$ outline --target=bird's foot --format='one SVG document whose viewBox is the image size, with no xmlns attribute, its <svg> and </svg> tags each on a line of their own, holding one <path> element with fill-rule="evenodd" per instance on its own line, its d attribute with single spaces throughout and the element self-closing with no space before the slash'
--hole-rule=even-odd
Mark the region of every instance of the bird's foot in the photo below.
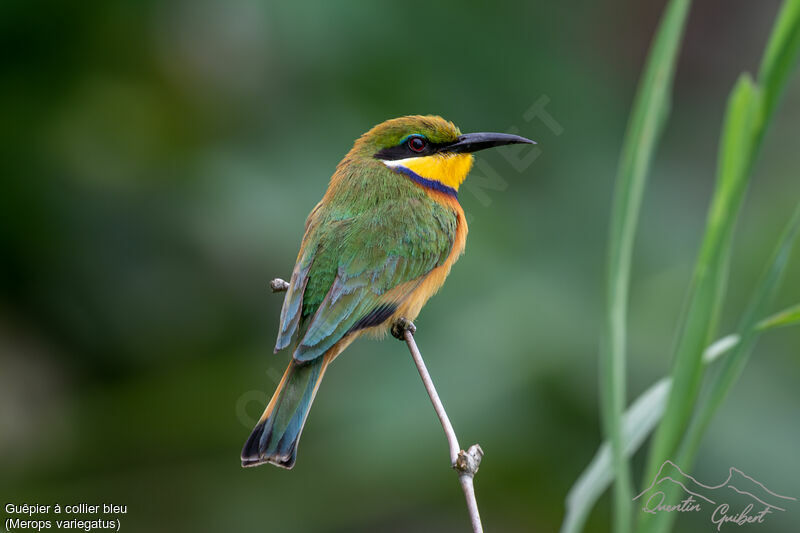
<svg viewBox="0 0 800 533">
<path fill-rule="evenodd" d="M 405 341 L 404 335 L 407 330 L 413 334 L 416 332 L 416 326 L 409 320 L 403 317 L 399 317 L 393 324 L 391 328 L 391 334 L 396 338 L 401 341 Z"/>
<path fill-rule="evenodd" d="M 282 292 L 287 291 L 289 287 L 289 283 L 284 280 L 280 278 L 276 278 L 270 281 L 270 287 L 273 293 Z"/>
</svg>

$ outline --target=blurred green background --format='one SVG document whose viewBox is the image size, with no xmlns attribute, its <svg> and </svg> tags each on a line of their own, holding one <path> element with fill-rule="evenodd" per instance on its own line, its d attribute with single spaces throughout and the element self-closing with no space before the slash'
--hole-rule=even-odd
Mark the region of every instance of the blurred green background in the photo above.
<svg viewBox="0 0 800 533">
<path fill-rule="evenodd" d="M 129 505 L 121 526 L 128 531 L 422 532 L 465 531 L 469 522 L 456 476 L 447 469 L 447 445 L 406 348 L 395 340 L 356 342 L 327 373 L 305 431 L 295 470 L 240 468 L 239 451 L 287 363 L 287 354 L 272 355 L 282 296 L 269 293 L 268 280 L 291 272 L 307 214 L 324 192 L 331 172 L 357 136 L 384 119 L 406 114 L 441 114 L 467 131 L 514 131 L 540 142 L 537 148 L 509 147 L 483 153 L 460 197 L 471 225 L 466 254 L 419 318 L 417 339 L 463 446 L 478 441 L 487 453 L 475 484 L 486 531 L 554 531 L 561 522 L 564 495 L 600 443 L 596 372 L 608 215 L 619 148 L 638 75 L 663 1 L 441 3 L 188 1 L 150 2 L 4 2 L 0 8 L 2 186 L 0 190 L 0 500 L 4 503 L 113 503 Z M 655 161 L 637 241 L 631 308 L 630 398 L 667 372 L 672 338 L 705 219 L 725 98 L 740 70 L 756 70 L 779 1 L 712 0 L 694 5 L 678 67 L 672 117 Z M 709 483 L 720 483 L 734 465 L 781 493 L 800 498 L 799 428 L 800 330 L 784 329 L 765 335 L 742 379 L 711 427 L 693 474 Z M 800 79 L 794 75 L 765 144 L 738 229 L 722 335 L 732 328 L 800 193 L 798 137 Z M 800 253 L 796 253 L 779 297 L 780 308 L 800 301 Z M 757 530 L 797 531 L 800 503 Z M 587 526 L 588 531 L 608 531 L 608 499 L 602 500 Z M 682 519 L 686 531 L 707 531 L 708 522 Z M 529 112 L 537 103 L 548 115 Z"/>
</svg>

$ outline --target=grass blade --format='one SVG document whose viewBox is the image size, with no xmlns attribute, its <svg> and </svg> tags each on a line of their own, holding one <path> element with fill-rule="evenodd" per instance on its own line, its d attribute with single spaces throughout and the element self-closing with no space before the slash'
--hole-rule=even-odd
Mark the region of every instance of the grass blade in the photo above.
<svg viewBox="0 0 800 533">
<path fill-rule="evenodd" d="M 773 114 L 778 101 L 786 85 L 788 78 L 797 62 L 797 58 L 800 51 L 800 0 L 786 0 L 779 14 L 768 43 L 762 60 L 758 78 L 759 85 L 763 88 L 763 123 L 760 129 L 760 135 Z"/>
<path fill-rule="evenodd" d="M 610 442 L 607 440 L 601 445 L 587 468 L 583 471 L 570 490 L 566 498 L 566 514 L 560 530 L 561 533 L 576 533 L 581 531 L 590 512 L 596 502 L 614 479 L 613 461 Z M 635 400 L 623 416 L 623 448 L 626 457 L 630 457 L 648 436 L 662 415 L 671 384 L 669 378 L 664 378 L 652 386 Z"/>
<path fill-rule="evenodd" d="M 655 434 L 644 479 L 651 479 L 665 459 L 671 458 L 689 421 L 702 378 L 702 354 L 715 331 L 726 282 L 733 230 L 748 180 L 752 146 L 760 108 L 759 92 L 748 75 L 742 75 L 737 83 L 729 100 L 723 132 L 718 165 L 718 177 L 699 257 L 694 271 L 688 306 L 684 314 L 674 353 L 672 375 L 673 385 L 664 416 Z M 645 523 L 652 518 L 642 517 Z"/>
<path fill-rule="evenodd" d="M 590 464 L 586 467 L 568 492 L 565 503 L 566 511 L 564 520 L 559 533 L 577 533 L 581 531 L 594 505 L 613 480 L 613 472 L 610 442 L 604 441 L 598 449 Z M 651 433 L 663 414 L 672 383 L 670 378 L 663 378 L 651 386 L 634 401 L 625 413 L 623 419 L 624 436 L 623 443 L 626 457 L 631 457 Z M 800 325 L 800 303 L 777 313 L 759 322 L 758 329 L 762 332 L 781 327 Z M 702 359 L 704 365 L 709 365 L 739 345 L 740 335 L 730 334 L 716 341 L 705 350 Z"/>
<path fill-rule="evenodd" d="M 674 385 L 667 408 L 667 412 L 656 434 L 650 453 L 644 480 L 650 479 L 663 461 L 674 453 L 682 433 L 688 423 L 693 403 L 696 398 L 702 372 L 699 353 L 703 338 L 712 335 L 724 292 L 730 244 L 730 236 L 744 189 L 765 131 L 774 113 L 776 105 L 800 51 L 800 0 L 787 0 L 780 12 L 765 52 L 759 76 L 762 88 L 759 92 L 747 76 L 741 77 L 732 94 L 727 111 L 719 159 L 718 182 L 700 257 L 696 266 L 691 300 L 684 319 L 675 354 L 673 372 Z"/>
<path fill-rule="evenodd" d="M 782 327 L 800 324 L 800 303 L 799 305 L 792 307 L 770 317 L 769 317 L 758 324 L 758 329 L 763 331 L 764 330 L 778 327 Z"/>
<path fill-rule="evenodd" d="M 689 470 L 694 462 L 702 437 L 716 412 L 721 405 L 731 388 L 741 375 L 756 342 L 762 330 L 758 327 L 758 319 L 771 304 L 779 286 L 787 265 L 793 245 L 800 230 L 800 204 L 782 236 L 777 247 L 738 327 L 739 341 L 714 375 L 710 378 L 710 384 L 688 429 L 675 458 L 675 463 Z M 653 517 L 655 531 L 662 532 L 668 530 L 675 517 L 670 513 L 659 513 Z M 676 492 L 675 487 L 664 487 L 665 501 L 672 501 Z"/>
<path fill-rule="evenodd" d="M 696 416 L 685 437 L 678 458 L 681 464 L 690 465 L 693 461 L 702 437 L 715 413 L 727 395 L 732 386 L 740 377 L 755 343 L 763 329 L 758 320 L 773 301 L 789 260 L 794 243 L 800 231 L 800 206 L 799 204 L 780 240 L 764 274 L 751 300 L 738 328 L 738 334 L 741 340 L 734 349 L 731 356 L 727 357 L 719 370 L 711 380 L 708 397 L 701 403 Z M 785 324 L 784 317 L 771 320 L 775 327 Z"/>
<path fill-rule="evenodd" d="M 633 243 L 647 174 L 655 148 L 668 115 L 672 83 L 676 60 L 689 7 L 690 0 L 671 0 L 666 9 L 650 52 L 639 86 L 626 133 L 620 158 L 611 223 L 608 265 L 608 302 L 606 331 L 600 357 L 601 405 L 606 437 L 610 439 L 615 473 L 615 532 L 624 533 L 630 532 L 632 484 L 629 466 L 624 454 L 622 416 L 626 401 L 625 366 L 627 304 Z"/>
</svg>

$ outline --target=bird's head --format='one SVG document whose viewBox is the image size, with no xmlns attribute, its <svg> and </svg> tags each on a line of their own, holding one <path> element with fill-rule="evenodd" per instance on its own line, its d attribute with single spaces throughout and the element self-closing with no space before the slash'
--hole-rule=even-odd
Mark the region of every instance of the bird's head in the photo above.
<svg viewBox="0 0 800 533">
<path fill-rule="evenodd" d="M 424 116 L 416 115 L 391 119 L 374 127 L 357 140 L 350 157 L 373 158 L 398 173 L 407 175 L 419 183 L 441 191 L 455 193 L 468 174 L 473 164 L 473 152 L 497 146 L 522 143 L 536 144 L 530 140 L 519 136 L 499 133 L 480 133 L 462 134 L 454 124 L 438 116 Z"/>
</svg>

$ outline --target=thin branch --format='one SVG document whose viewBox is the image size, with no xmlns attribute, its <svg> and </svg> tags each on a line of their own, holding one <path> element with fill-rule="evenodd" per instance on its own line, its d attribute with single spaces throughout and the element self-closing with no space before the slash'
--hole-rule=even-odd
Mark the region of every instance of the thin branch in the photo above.
<svg viewBox="0 0 800 533">
<path fill-rule="evenodd" d="M 464 492 L 469 513 L 474 533 L 482 533 L 483 531 L 474 490 L 473 479 L 479 468 L 483 453 L 481 447 L 477 444 L 472 445 L 467 451 L 461 450 L 452 425 L 436 390 L 414 338 L 416 328 L 413 323 L 401 317 L 392 327 L 392 334 L 397 338 L 406 342 L 447 438 L 450 451 L 451 465 L 458 473 L 460 483 Z"/>
<path fill-rule="evenodd" d="M 479 468 L 484 452 L 478 444 L 471 445 L 466 452 L 460 448 L 455 432 L 437 392 L 413 336 L 416 331 L 415 324 L 401 317 L 392 327 L 391 331 L 393 336 L 406 342 L 413 359 L 447 438 L 450 452 L 451 467 L 457 471 L 460 483 L 464 493 L 474 533 L 483 533 L 478 507 L 475 495 L 473 479 Z M 289 287 L 289 283 L 282 279 L 276 278 L 270 281 L 270 288 L 274 293 L 286 291 Z"/>
</svg>

